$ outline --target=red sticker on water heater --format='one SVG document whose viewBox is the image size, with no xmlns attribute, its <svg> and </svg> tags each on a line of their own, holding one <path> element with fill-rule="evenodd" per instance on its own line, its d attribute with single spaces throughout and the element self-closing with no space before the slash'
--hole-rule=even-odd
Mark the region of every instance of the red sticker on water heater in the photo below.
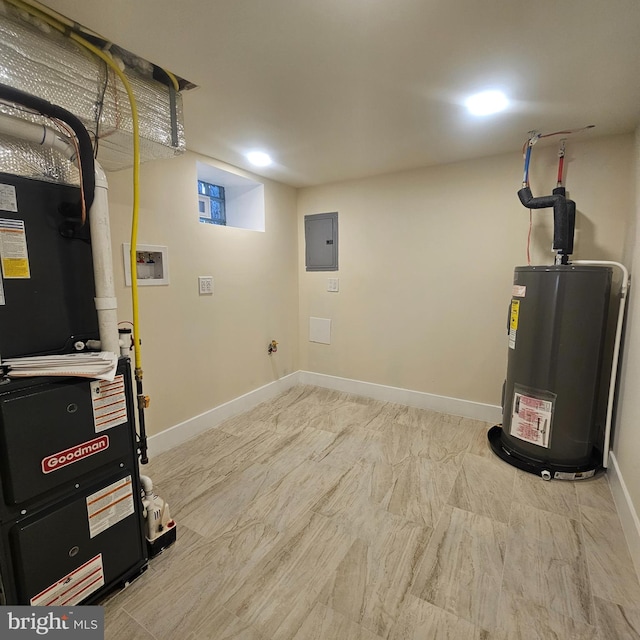
<svg viewBox="0 0 640 640">
<path fill-rule="evenodd" d="M 41 464 L 42 468 L 42 472 L 46 474 L 105 450 L 109 447 L 109 440 L 108 436 L 104 435 L 99 437 L 54 454 L 43 459 Z"/>
</svg>

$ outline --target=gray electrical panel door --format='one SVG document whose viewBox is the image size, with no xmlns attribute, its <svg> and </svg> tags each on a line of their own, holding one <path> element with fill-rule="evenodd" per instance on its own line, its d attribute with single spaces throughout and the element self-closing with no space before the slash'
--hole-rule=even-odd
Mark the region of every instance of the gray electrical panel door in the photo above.
<svg viewBox="0 0 640 640">
<path fill-rule="evenodd" d="M 306 271 L 338 271 L 338 212 L 333 213 L 305 215 Z"/>
</svg>

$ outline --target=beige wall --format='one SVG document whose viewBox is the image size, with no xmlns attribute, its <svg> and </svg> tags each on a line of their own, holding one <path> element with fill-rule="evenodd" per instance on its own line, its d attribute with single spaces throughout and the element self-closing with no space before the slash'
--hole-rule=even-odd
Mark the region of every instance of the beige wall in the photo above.
<svg viewBox="0 0 640 640">
<path fill-rule="evenodd" d="M 639 282 L 636 274 L 640 271 L 640 200 L 640 127 L 636 132 L 635 157 L 635 223 L 632 227 L 635 242 L 633 247 L 632 260 L 635 269 L 630 290 L 627 310 L 626 327 L 620 382 L 616 424 L 613 436 L 613 450 L 635 509 L 636 514 L 640 514 L 640 339 L 640 291 L 638 287 Z"/>
<path fill-rule="evenodd" d="M 251 176 L 265 183 L 266 233 L 203 225 L 197 221 L 196 159 L 233 171 L 238 170 L 190 152 L 183 157 L 143 164 L 139 243 L 169 246 L 170 286 L 139 288 L 146 391 L 153 400 L 147 415 L 149 433 L 157 433 L 299 369 L 498 405 L 507 356 L 506 321 L 513 266 L 526 263 L 527 212 L 516 199 L 522 164 L 519 153 L 299 190 Z M 632 222 L 633 136 L 627 135 L 569 144 L 567 176 L 571 194 L 579 205 L 575 258 L 620 259 L 633 253 L 628 231 Z M 330 211 L 340 213 L 340 272 L 305 273 L 303 215 Z M 109 174 L 113 243 L 120 320 L 131 319 L 130 290 L 123 285 L 122 243 L 130 241 L 131 171 Z M 547 193 L 555 182 L 556 144 L 535 149 L 531 177 L 534 194 Z M 550 263 L 551 210 L 533 213 L 532 263 Z M 308 316 L 328 317 L 333 321 L 332 345 L 308 343 Z M 214 275 L 215 296 L 198 297 L 197 275 Z M 326 279 L 340 277 L 340 293 L 326 292 Z M 270 359 L 265 348 L 272 337 L 280 343 L 278 353 Z"/>
<path fill-rule="evenodd" d="M 171 283 L 168 287 L 140 287 L 145 390 L 153 400 L 146 417 L 149 433 L 157 433 L 299 369 L 498 405 L 507 356 L 506 321 L 513 266 L 526 263 L 527 212 L 515 198 L 522 177 L 520 153 L 299 190 L 265 180 L 266 233 L 202 225 L 197 221 L 196 159 L 236 172 L 238 170 L 189 152 L 184 157 L 143 164 L 139 243 L 168 245 Z M 575 258 L 609 259 L 640 263 L 640 130 L 636 134 L 569 144 L 567 179 L 571 197 L 576 199 L 579 211 Z M 640 399 L 640 294 L 631 288 L 614 445 L 614 451 L 636 511 L 640 513 Z M 338 210 L 340 221 L 340 270 L 336 273 L 305 273 L 303 215 Z M 122 243 L 130 241 L 131 171 L 109 174 L 114 257 L 120 320 L 131 319 L 130 290 L 124 286 Z M 532 184 L 534 194 L 547 193 L 555 181 L 556 145 L 534 149 Z M 532 263 L 550 263 L 551 211 L 533 212 Z M 333 341 L 327 346 L 308 342 L 308 317 L 313 315 L 333 319 Z M 215 296 L 198 297 L 197 275 L 214 275 Z M 340 293 L 326 292 L 327 277 L 340 278 Z M 281 343 L 277 355 L 269 358 L 265 348 L 273 337 Z"/>
<path fill-rule="evenodd" d="M 507 357 L 506 326 L 513 267 L 526 263 L 528 213 L 515 196 L 523 178 L 521 153 L 500 156 L 299 190 L 298 221 L 300 304 L 300 369 L 485 403 L 499 404 Z M 633 140 L 631 135 L 568 143 L 567 185 L 578 206 L 575 258 L 619 260 L 623 257 L 628 226 L 633 206 L 632 174 Z M 303 215 L 339 211 L 339 272 L 305 273 Z M 556 182 L 557 144 L 534 148 L 531 180 L 534 195 L 548 194 Z M 552 211 L 533 211 L 532 264 L 551 263 Z M 309 315 L 332 319 L 332 345 L 308 342 Z M 327 277 L 340 277 L 340 293 L 326 292 Z"/>
<path fill-rule="evenodd" d="M 153 434 L 200 414 L 298 369 L 297 344 L 297 268 L 296 191 L 292 188 L 244 173 L 199 155 L 188 153 L 182 157 L 143 164 L 141 168 L 141 207 L 138 243 L 169 246 L 170 285 L 139 287 L 142 348 L 145 392 L 151 396 L 151 406 L 147 413 L 147 430 Z M 265 184 L 266 229 L 264 233 L 202 224 L 198 221 L 196 163 L 197 159 L 252 178 Z M 124 286 L 122 243 L 129 242 L 132 198 L 131 170 L 109 174 L 109 195 L 116 282 L 120 320 L 131 320 L 130 288 Z M 213 297 L 198 296 L 198 275 L 213 275 L 215 292 Z M 266 348 L 272 338 L 280 342 L 277 354 L 268 357 Z"/>
</svg>

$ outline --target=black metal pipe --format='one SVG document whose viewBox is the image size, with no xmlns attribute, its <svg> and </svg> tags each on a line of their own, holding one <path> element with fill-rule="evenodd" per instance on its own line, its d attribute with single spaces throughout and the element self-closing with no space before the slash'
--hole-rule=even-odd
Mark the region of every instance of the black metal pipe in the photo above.
<svg viewBox="0 0 640 640">
<path fill-rule="evenodd" d="M 137 406 L 138 410 L 139 445 L 140 459 L 141 464 L 148 464 L 148 447 L 145 420 L 145 408 L 147 403 L 147 399 L 143 392 L 143 388 L 142 379 L 136 375 Z"/>
<path fill-rule="evenodd" d="M 558 195 L 565 198 L 566 206 L 567 228 L 567 237 L 566 248 L 557 252 L 564 256 L 566 256 L 573 254 L 575 229 L 576 211 L 576 203 L 572 200 L 566 198 L 566 190 L 564 186 L 555 187 L 552 193 L 554 196 Z M 565 260 L 562 264 L 566 264 Z"/>
<path fill-rule="evenodd" d="M 553 208 L 554 212 L 554 224 L 553 249 L 562 253 L 566 253 L 569 246 L 573 244 L 573 241 L 569 239 L 569 227 L 567 211 L 567 201 L 564 195 L 556 192 L 560 189 L 564 192 L 564 188 L 561 187 L 554 190 L 554 195 L 533 197 L 531 190 L 528 186 L 518 190 L 518 196 L 522 204 L 529 209 L 534 209 Z M 575 218 L 575 204 L 574 206 L 574 220 Z"/>
<path fill-rule="evenodd" d="M 47 116 L 53 117 L 63 121 L 74 131 L 78 142 L 79 150 L 79 156 L 78 160 L 82 177 L 85 207 L 88 213 L 93 202 L 95 193 L 95 168 L 92 145 L 88 132 L 80 120 L 72 113 L 43 99 L 6 85 L 0 83 L 0 99 L 19 104 Z"/>
<path fill-rule="evenodd" d="M 568 241 L 566 249 L 562 253 L 566 255 L 570 255 L 573 253 L 574 243 L 575 226 L 576 216 L 576 203 L 573 201 L 568 199 L 566 200 L 567 208 Z"/>
</svg>

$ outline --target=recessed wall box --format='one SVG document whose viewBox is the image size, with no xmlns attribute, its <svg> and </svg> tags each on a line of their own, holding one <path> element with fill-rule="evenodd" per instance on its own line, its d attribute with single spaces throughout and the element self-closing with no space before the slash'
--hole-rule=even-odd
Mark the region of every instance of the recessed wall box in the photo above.
<svg viewBox="0 0 640 640">
<path fill-rule="evenodd" d="M 168 260 L 168 247 L 164 246 L 150 245 L 137 245 L 136 255 L 137 257 L 136 267 L 138 282 L 138 286 L 161 285 L 169 285 Z M 123 243 L 123 254 L 125 278 L 125 285 L 131 286 L 130 244 Z"/>
</svg>

